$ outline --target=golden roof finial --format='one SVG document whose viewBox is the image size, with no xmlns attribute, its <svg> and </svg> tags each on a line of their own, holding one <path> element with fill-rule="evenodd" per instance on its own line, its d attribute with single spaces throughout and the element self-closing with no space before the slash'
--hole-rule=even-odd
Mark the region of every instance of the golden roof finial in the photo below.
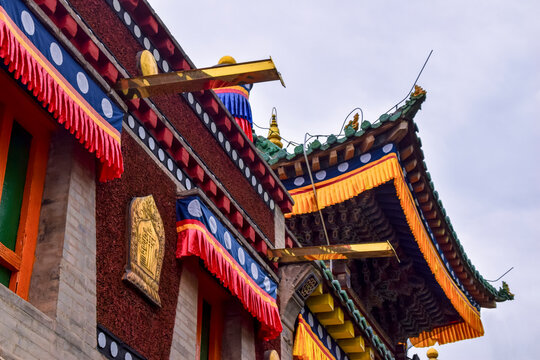
<svg viewBox="0 0 540 360">
<path fill-rule="evenodd" d="M 280 148 L 284 147 L 283 146 L 281 139 L 280 133 L 277 122 L 277 111 L 274 107 L 272 110 L 272 114 L 269 131 L 267 137 L 269 141 L 273 143 Z"/>
</svg>

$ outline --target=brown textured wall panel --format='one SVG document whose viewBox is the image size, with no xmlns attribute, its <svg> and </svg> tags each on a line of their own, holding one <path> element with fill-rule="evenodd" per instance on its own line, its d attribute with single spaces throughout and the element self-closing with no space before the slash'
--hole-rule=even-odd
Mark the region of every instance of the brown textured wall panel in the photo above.
<svg viewBox="0 0 540 360">
<path fill-rule="evenodd" d="M 178 294 L 181 264 L 175 257 L 177 235 L 175 227 L 175 204 L 176 188 L 174 184 L 159 168 L 129 135 L 124 132 L 122 136 L 122 149 L 124 157 L 125 172 L 122 178 L 104 184 L 99 182 L 96 191 L 97 263 L 97 321 L 117 336 L 149 359 L 167 359 L 170 351 Z M 129 284 L 121 280 L 127 259 L 127 219 L 128 207 L 133 197 L 146 196 L 153 195 L 164 224 L 166 240 L 159 295 L 162 303 L 161 308 L 152 305 Z"/>
<path fill-rule="evenodd" d="M 224 185 L 234 198 L 251 217 L 272 242 L 274 241 L 274 219 L 273 214 L 235 165 L 200 121 L 180 96 L 172 95 L 152 99 L 189 143 L 201 158 Z M 130 74 L 136 74 L 136 53 L 144 49 L 137 42 L 105 1 L 101 0 L 72 0 L 71 3 L 98 36 Z M 220 55 L 216 54 L 216 61 Z"/>
</svg>

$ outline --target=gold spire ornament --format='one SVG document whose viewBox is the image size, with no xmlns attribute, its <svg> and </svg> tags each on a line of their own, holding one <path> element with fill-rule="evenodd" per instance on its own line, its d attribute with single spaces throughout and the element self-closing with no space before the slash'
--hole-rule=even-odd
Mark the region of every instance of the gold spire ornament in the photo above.
<svg viewBox="0 0 540 360">
<path fill-rule="evenodd" d="M 275 108 L 273 108 L 269 131 L 268 134 L 267 139 L 271 142 L 273 143 L 280 148 L 283 148 L 283 143 L 282 145 L 280 133 L 277 123 L 277 112 Z"/>
</svg>

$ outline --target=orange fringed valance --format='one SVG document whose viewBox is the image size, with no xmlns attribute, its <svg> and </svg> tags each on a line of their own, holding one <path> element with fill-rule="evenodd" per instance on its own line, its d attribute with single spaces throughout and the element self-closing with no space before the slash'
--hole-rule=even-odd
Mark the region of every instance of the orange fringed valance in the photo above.
<svg viewBox="0 0 540 360">
<path fill-rule="evenodd" d="M 462 321 L 461 323 L 440 327 L 428 332 L 423 332 L 417 337 L 409 339 L 414 347 L 426 347 L 435 345 L 437 343 L 441 345 L 454 342 L 483 336 L 483 331 L 479 333 Z"/>
<path fill-rule="evenodd" d="M 410 229 L 433 275 L 456 310 L 463 319 L 465 323 L 452 324 L 439 329 L 435 337 L 434 331 L 429 334 L 421 334 L 419 338 L 421 342 L 434 337 L 446 343 L 482 336 L 484 332 L 479 312 L 469 301 L 448 273 L 426 230 L 415 205 L 413 197 L 407 185 L 396 153 L 391 153 L 378 160 L 352 171 L 316 184 L 319 207 L 322 208 L 340 203 L 352 198 L 367 190 L 371 189 L 393 180 L 396 192 Z M 289 191 L 295 202 L 292 212 L 285 217 L 318 211 L 317 206 L 313 195 L 312 186 L 309 185 Z"/>
<path fill-rule="evenodd" d="M 293 357 L 297 360 L 335 360 L 335 358 L 314 333 L 308 323 L 304 319 L 301 314 L 299 314 L 298 323 L 293 349 Z"/>
</svg>

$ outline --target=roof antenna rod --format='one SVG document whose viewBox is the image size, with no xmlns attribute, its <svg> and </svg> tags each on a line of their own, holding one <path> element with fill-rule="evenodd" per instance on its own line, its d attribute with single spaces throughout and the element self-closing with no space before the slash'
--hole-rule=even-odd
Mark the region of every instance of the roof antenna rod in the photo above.
<svg viewBox="0 0 540 360">
<path fill-rule="evenodd" d="M 502 278 L 512 270 L 515 268 L 513 266 L 509 269 L 503 274 L 495 280 L 489 280 L 485 279 L 486 281 L 491 282 L 496 282 Z"/>
<path fill-rule="evenodd" d="M 397 111 L 398 106 L 408 98 L 413 91 L 415 86 L 428 62 L 433 52 L 433 50 L 431 50 L 426 59 L 414 82 L 411 88 L 405 97 L 400 101 L 393 106 L 388 110 L 385 112 L 388 113 L 391 111 L 395 108 Z"/>
<path fill-rule="evenodd" d="M 319 205 L 316 189 L 311 169 L 309 163 L 306 151 L 306 144 L 308 140 L 315 136 L 306 133 L 304 137 L 303 149 L 303 153 L 306 165 L 311 182 L 316 206 L 320 217 L 323 229 L 326 240 L 328 246 L 330 246 L 330 243 L 325 223 L 323 215 Z M 330 269 L 332 272 L 332 260 L 329 260 Z"/>
</svg>

